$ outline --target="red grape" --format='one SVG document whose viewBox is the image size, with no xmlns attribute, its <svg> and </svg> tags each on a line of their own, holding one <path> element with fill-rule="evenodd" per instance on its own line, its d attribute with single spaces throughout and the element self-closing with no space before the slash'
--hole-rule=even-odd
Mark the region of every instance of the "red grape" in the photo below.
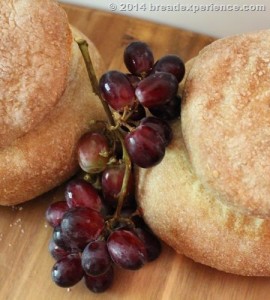
<svg viewBox="0 0 270 300">
<path fill-rule="evenodd" d="M 67 184 L 65 192 L 65 196 L 67 203 L 70 208 L 77 207 L 88 207 L 92 209 L 97 211 L 101 211 L 102 207 L 102 202 L 96 189 L 89 183 L 82 179 L 77 179 L 72 181 L 71 181 Z"/>
<path fill-rule="evenodd" d="M 67 201 L 59 201 L 53 203 L 47 208 L 46 212 L 45 217 L 47 221 L 52 227 L 56 227 L 60 225 L 62 219 L 64 214 L 69 208 L 66 202 Z"/>
<path fill-rule="evenodd" d="M 142 75 L 149 72 L 151 69 L 154 63 L 154 59 L 152 51 L 146 43 L 138 41 L 137 41 L 130 43 L 127 47 L 124 52 L 124 62 L 127 68 L 132 74 L 137 75 Z"/>
<path fill-rule="evenodd" d="M 169 120 L 167 121 L 173 120 L 179 117 L 180 116 L 181 104 L 181 97 L 179 96 L 175 96 L 168 102 L 166 104 L 157 106 L 150 108 L 149 109 L 152 114 L 157 117 L 164 120 Z"/>
<path fill-rule="evenodd" d="M 136 227 L 135 232 L 137 235 L 143 242 L 146 248 L 147 255 L 147 259 L 149 262 L 154 260 L 160 255 L 161 251 L 161 244 L 157 238 L 151 233 L 147 230 L 141 229 L 142 228 L 137 228 Z"/>
<path fill-rule="evenodd" d="M 103 135 L 99 133 L 89 132 L 81 137 L 78 143 L 78 159 L 81 169 L 88 173 L 98 173 L 104 170 L 109 160 L 109 156 L 110 150 L 107 138 Z"/>
<path fill-rule="evenodd" d="M 71 254 L 61 259 L 55 263 L 52 269 L 52 278 L 53 280 L 58 286 L 63 287 L 70 287 L 74 285 L 79 282 L 82 278 L 84 274 L 84 272 L 81 265 L 81 260 L 79 255 L 77 254 Z"/>
<path fill-rule="evenodd" d="M 89 208 L 85 207 L 79 207 L 71 210 L 66 213 L 63 218 L 61 225 L 62 232 L 66 239 L 69 240 L 70 244 L 81 249 L 85 247 L 85 245 L 94 240 L 100 235 L 104 227 L 104 220 L 102 216 L 97 212 Z"/>
<path fill-rule="evenodd" d="M 139 81 L 140 83 L 140 78 L 138 76 L 131 74 L 126 74 L 128 80 L 134 89 L 135 90 L 138 85 Z"/>
<path fill-rule="evenodd" d="M 65 257 L 71 253 L 71 252 L 63 248 L 58 246 L 53 239 L 52 239 L 49 244 L 49 251 L 51 255 L 55 260 L 59 260 Z"/>
<path fill-rule="evenodd" d="M 88 289 L 93 292 L 98 293 L 104 292 L 106 290 L 111 286 L 113 281 L 114 275 L 113 267 L 111 266 L 106 272 L 100 275 L 96 276 L 91 276 L 86 274 L 84 277 L 85 279 L 85 284 Z"/>
<path fill-rule="evenodd" d="M 117 205 L 118 197 L 119 193 L 120 193 L 123 181 L 125 170 L 125 165 L 123 164 L 121 165 L 113 165 L 106 168 L 102 174 L 101 185 L 102 183 L 102 190 L 104 198 L 104 201 L 108 204 L 114 207 Z M 129 200 L 133 199 L 134 189 L 134 180 L 132 175 L 131 173 L 129 180 L 127 188 L 127 199 Z"/>
<path fill-rule="evenodd" d="M 138 101 L 145 107 L 149 108 L 167 103 L 172 97 L 176 96 L 178 88 L 178 83 L 174 75 L 168 73 L 162 72 L 158 72 L 147 77 L 141 81 L 135 91 Z"/>
<path fill-rule="evenodd" d="M 93 241 L 88 244 L 83 251 L 81 259 L 82 259 L 82 266 L 87 275 L 97 276 L 100 275 L 104 273 L 110 268 L 111 264 L 111 259 L 108 252 L 107 247 L 106 241 Z"/>
<path fill-rule="evenodd" d="M 155 117 L 150 116 L 141 120 L 140 125 L 146 125 L 153 128 L 154 129 L 161 135 L 165 142 L 165 146 L 166 146 L 171 142 L 173 133 L 172 134 L 172 130 L 169 124 L 165 121 Z"/>
<path fill-rule="evenodd" d="M 146 116 L 146 112 L 143 106 L 142 106 L 139 102 L 137 106 L 134 110 L 132 114 L 129 118 L 128 120 L 131 121 L 138 121 L 145 117 Z"/>
<path fill-rule="evenodd" d="M 165 142 L 162 136 L 156 130 L 149 126 L 145 125 L 140 125 L 134 130 L 129 133 L 125 136 L 125 144 L 128 152 L 133 162 L 140 167 L 145 168 L 151 167 L 157 164 L 161 161 L 165 154 Z"/>
<path fill-rule="evenodd" d="M 126 269 L 135 270 L 141 268 L 145 264 L 147 260 L 147 256 L 146 249 L 143 243 L 135 234 L 130 231 L 126 230 L 119 230 L 112 232 L 108 238 L 107 243 L 109 253 L 114 263 L 119 266 Z"/>
<path fill-rule="evenodd" d="M 70 249 L 68 241 L 65 236 L 64 237 L 60 224 L 59 226 L 55 227 L 53 231 L 53 240 L 56 245 L 68 251 L 70 250 Z"/>
<path fill-rule="evenodd" d="M 120 111 L 124 109 L 124 107 L 128 106 L 132 106 L 135 100 L 135 96 L 134 89 L 130 83 L 126 75 L 118 71 L 110 71 L 102 75 L 99 82 L 100 91 L 102 96 L 114 110 Z"/>
<path fill-rule="evenodd" d="M 152 70 L 153 73 L 160 72 L 165 72 L 173 74 L 176 78 L 179 83 L 183 78 L 185 74 L 185 65 L 181 58 L 176 55 L 165 55 L 156 62 Z"/>
</svg>

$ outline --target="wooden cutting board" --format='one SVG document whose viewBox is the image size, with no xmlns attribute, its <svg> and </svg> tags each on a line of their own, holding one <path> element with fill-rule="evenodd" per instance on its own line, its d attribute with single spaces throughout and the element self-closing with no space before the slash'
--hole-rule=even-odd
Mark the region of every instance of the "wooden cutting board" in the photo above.
<svg viewBox="0 0 270 300">
<path fill-rule="evenodd" d="M 96 299 L 127 299 L 131 300 L 148 299 L 173 299 L 238 299 L 269 299 L 270 289 L 270 280 L 266 278 L 248 278 L 227 274 L 196 263 L 181 255 L 177 255 L 172 249 L 164 245 L 161 257 L 156 261 L 147 265 L 139 271 L 116 270 L 114 285 L 108 292 L 98 295 L 93 294 L 86 289 L 82 282 L 69 290 L 57 287 L 50 279 L 50 273 L 54 261 L 48 253 L 48 244 L 52 231 L 46 224 L 44 217 L 45 211 L 51 201 L 64 198 L 60 188 L 31 202 L 11 208 L 0 207 L 0 299 L 21 300 Z M 178 54 L 186 61 L 196 55 L 201 48 L 213 41 L 213 38 L 182 30 L 94 10 L 63 5 L 69 17 L 70 22 L 86 34 L 96 45 L 104 59 L 107 69 L 116 69 L 125 70 L 123 65 L 122 56 L 124 47 L 132 40 L 139 39 L 149 43 L 156 57 L 169 53 Z"/>
</svg>

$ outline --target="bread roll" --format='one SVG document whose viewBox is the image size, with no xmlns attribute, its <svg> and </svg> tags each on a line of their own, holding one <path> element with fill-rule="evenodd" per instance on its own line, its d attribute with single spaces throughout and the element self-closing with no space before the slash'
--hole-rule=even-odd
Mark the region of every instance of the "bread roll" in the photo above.
<svg viewBox="0 0 270 300">
<path fill-rule="evenodd" d="M 201 181 L 216 197 L 244 213 L 270 218 L 270 87 L 270 29 L 259 32 L 236 36 L 216 41 L 204 50 L 200 54 L 194 61 L 185 85 L 185 100 L 182 111 L 182 128 L 185 141 L 194 170 Z"/>
<path fill-rule="evenodd" d="M 137 197 L 146 221 L 156 234 L 179 253 L 184 254 L 195 261 L 223 271 L 241 275 L 258 276 L 270 276 L 270 224 L 268 206 L 269 200 L 259 184 L 264 181 L 266 188 L 270 189 L 270 181 L 265 181 L 261 176 L 268 178 L 270 174 L 263 174 L 260 164 L 264 161 L 261 156 L 269 152 L 266 147 L 269 131 L 267 125 L 267 100 L 270 101 L 269 92 L 270 64 L 270 31 L 248 34 L 222 39 L 206 47 L 192 62 L 191 66 L 187 67 L 187 74 L 184 90 L 184 99 L 182 107 L 182 127 L 180 119 L 173 123 L 174 139 L 167 149 L 164 160 L 158 165 L 150 169 L 137 169 Z M 265 146 L 256 149 L 258 155 L 253 156 L 243 167 L 246 173 L 245 178 L 255 181 L 254 189 L 258 192 L 256 200 L 245 191 L 242 184 L 248 184 L 249 180 L 240 181 L 230 168 L 244 162 L 248 156 L 248 151 L 259 142 Z M 231 199 L 224 191 L 231 191 L 229 187 L 235 187 L 235 199 Z M 251 97 L 240 96 L 243 91 Z M 225 146 L 232 145 L 231 153 Z M 270 157 L 264 157 L 266 166 Z M 217 155 L 219 149 L 225 157 Z M 209 160 L 212 164 L 208 170 Z M 225 129 L 230 130 L 228 136 Z M 232 137 L 235 141 L 230 145 Z"/>
<path fill-rule="evenodd" d="M 98 99 L 93 93 L 79 48 L 74 40 L 74 36 L 82 35 L 76 30 L 70 27 L 64 10 L 53 0 L 40 0 L 36 1 L 24 0 L 19 1 L 7 0 L 0 3 L 1 18 L 0 25 L 2 36 L 0 52 L 0 184 L 1 195 L 0 205 L 14 205 L 32 199 L 67 180 L 77 170 L 76 147 L 78 139 L 89 127 L 90 119 L 104 119 L 103 109 Z M 89 51 L 99 77 L 103 71 L 101 58 L 93 44 L 89 41 Z"/>
</svg>

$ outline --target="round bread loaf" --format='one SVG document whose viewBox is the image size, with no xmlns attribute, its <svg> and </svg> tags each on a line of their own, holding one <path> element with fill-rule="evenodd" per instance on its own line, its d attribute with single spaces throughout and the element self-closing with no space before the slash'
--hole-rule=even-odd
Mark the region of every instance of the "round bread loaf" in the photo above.
<svg viewBox="0 0 270 300">
<path fill-rule="evenodd" d="M 93 94 L 81 53 L 73 37 L 83 36 L 75 29 L 71 29 L 64 11 L 54 0 L 33 1 L 27 0 L 17 1 L 9 0 L 0 2 L 1 19 L 0 26 L 2 35 L 0 53 L 0 175 L 1 205 L 12 205 L 29 200 L 49 190 L 65 181 L 77 171 L 76 148 L 78 139 L 89 127 L 91 119 L 103 119 L 104 115 L 102 107 L 97 97 Z M 97 73 L 99 77 L 103 71 L 101 58 L 93 44 L 88 40 L 90 53 Z"/>
<path fill-rule="evenodd" d="M 174 138 L 166 151 L 166 155 L 160 164 L 150 169 L 137 169 L 137 199 L 142 209 L 144 218 L 155 234 L 179 253 L 191 258 L 195 261 L 223 271 L 242 275 L 263 276 L 270 276 L 270 262 L 269 258 L 270 248 L 270 221 L 242 214 L 218 200 L 204 187 L 196 175 L 188 158 L 188 154 L 182 137 L 180 121 L 176 121 L 173 127 Z"/>
<path fill-rule="evenodd" d="M 184 102 L 182 108 L 182 130 L 191 161 L 196 174 L 204 185 L 208 189 L 220 200 L 238 209 L 244 213 L 264 217 L 270 217 L 270 85 L 270 30 L 242 35 L 219 40 L 206 47 L 194 61 L 192 68 L 186 81 L 185 88 Z"/>
<path fill-rule="evenodd" d="M 239 96 L 242 90 L 241 73 L 246 87 L 245 93 L 253 96 L 246 108 L 253 117 L 254 132 L 267 139 L 266 113 L 262 111 L 266 108 L 267 96 L 270 92 L 266 88 L 266 83 L 269 79 L 270 70 L 266 66 L 267 56 L 269 52 L 264 43 L 269 43 L 270 30 L 258 33 L 242 35 L 217 41 L 203 50 L 187 67 L 187 74 L 184 89 L 184 99 L 182 107 L 182 127 L 180 119 L 173 123 L 173 140 L 166 151 L 165 157 L 159 165 L 149 169 L 136 169 L 137 187 L 137 199 L 142 209 L 145 220 L 157 235 L 179 253 L 184 254 L 195 261 L 223 271 L 241 275 L 258 276 L 270 276 L 270 218 L 259 217 L 250 213 L 255 212 L 261 215 L 267 215 L 261 207 L 267 208 L 267 204 L 252 205 L 253 200 L 249 197 L 245 199 L 239 189 L 238 196 L 235 200 L 224 201 L 224 192 L 219 196 L 217 189 L 209 188 L 209 184 L 220 178 L 208 170 L 208 162 L 212 160 L 220 175 L 227 177 L 223 184 L 228 184 L 230 171 L 229 156 L 225 159 L 216 157 L 216 147 L 223 150 L 223 155 L 229 155 L 226 151 L 226 136 L 221 134 L 227 128 L 231 128 L 234 138 L 235 159 L 243 159 L 238 151 L 244 142 L 240 135 L 239 139 L 240 147 L 237 142 L 237 133 L 246 135 L 246 143 L 249 150 L 254 144 L 254 140 L 260 141 L 248 130 L 241 132 L 237 125 L 242 122 L 244 126 L 247 115 L 237 110 L 238 99 L 243 106 L 244 98 Z M 252 174 L 244 174 L 253 178 L 259 182 L 262 170 L 255 164 L 248 166 L 246 170 L 252 170 Z M 262 77 L 262 82 L 250 80 L 247 86 L 247 76 Z M 204 145 L 212 145 L 212 153 L 204 153 L 208 148 Z M 255 156 L 252 161 L 262 162 L 262 157 Z M 256 52 L 252 43 L 256 41 L 258 48 Z M 262 199 L 263 203 L 269 203 L 268 197 Z M 261 110 L 263 119 L 257 118 Z M 208 181 L 208 175 L 213 176 L 212 181 Z M 223 125 L 218 126 L 221 120 L 225 121 Z M 219 96 L 212 93 L 214 91 L 219 92 Z M 255 108 L 254 113 L 248 106 Z M 222 181 L 218 181 L 222 190 Z M 259 75 L 261 71 L 267 75 Z M 230 163 L 237 165 L 232 159 Z M 255 86 L 261 87 L 256 91 Z M 257 107 L 254 102 L 255 94 Z M 231 97 L 226 98 L 228 92 Z M 260 185 L 253 188 L 259 189 Z M 183 139 L 182 129 L 185 135 Z M 215 119 L 216 114 L 219 121 Z M 199 170 L 202 165 L 203 170 Z"/>
</svg>

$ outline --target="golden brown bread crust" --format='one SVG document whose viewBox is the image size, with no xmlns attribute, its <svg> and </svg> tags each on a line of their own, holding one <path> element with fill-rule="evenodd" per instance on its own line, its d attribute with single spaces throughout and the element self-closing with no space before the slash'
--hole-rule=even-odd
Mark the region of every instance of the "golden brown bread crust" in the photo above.
<svg viewBox="0 0 270 300">
<path fill-rule="evenodd" d="M 159 165 L 149 169 L 137 169 L 137 198 L 142 209 L 144 218 L 155 233 L 165 242 L 172 247 L 179 253 L 186 255 L 196 261 L 223 271 L 242 275 L 257 276 L 270 276 L 270 262 L 269 258 L 270 248 L 270 220 L 265 220 L 245 215 L 230 208 L 212 196 L 204 187 L 195 174 L 189 160 L 182 136 L 179 119 L 173 126 L 174 136 L 172 144 L 167 148 L 165 157 Z"/>
<path fill-rule="evenodd" d="M 38 125 L 33 128 L 24 135 L 14 140 L 12 144 L 6 147 L 0 148 L 0 188 L 1 192 L 0 205 L 11 205 L 23 202 L 31 199 L 49 190 L 65 181 L 77 170 L 76 149 L 77 142 L 79 138 L 89 127 L 90 120 L 95 119 L 104 119 L 104 113 L 99 100 L 93 93 L 79 48 L 75 42 L 70 39 L 71 56 L 69 60 L 69 65 L 65 88 L 62 96 L 57 99 L 57 103 Z M 88 40 L 90 53 L 98 76 L 102 74 L 103 70 L 103 66 L 101 58 L 93 44 Z M 73 36 L 82 36 L 77 30 L 73 29 Z M 50 71 L 57 77 L 55 69 Z"/>
<path fill-rule="evenodd" d="M 186 82 L 184 100 L 182 107 L 182 128 L 185 141 L 194 170 L 204 185 L 221 200 L 245 213 L 270 218 L 270 212 L 270 97 L 270 30 L 242 35 L 219 40 L 204 49 L 195 60 Z"/>
<path fill-rule="evenodd" d="M 197 175 L 192 164 L 194 157 L 191 161 L 182 135 L 181 121 L 177 120 L 173 125 L 174 139 L 167 149 L 163 161 L 152 169 L 136 169 L 137 189 L 137 198 L 142 209 L 145 220 L 157 235 L 179 253 L 184 254 L 196 261 L 220 270 L 241 275 L 256 276 L 270 276 L 270 262 L 269 258 L 270 248 L 270 220 L 247 214 L 231 205 L 228 205 L 217 197 L 208 189 Z M 203 54 L 211 49 L 211 53 L 208 53 L 207 59 L 211 60 L 215 53 L 222 56 L 220 52 L 215 52 L 220 48 L 227 51 L 221 47 L 223 42 L 229 48 L 228 43 L 236 38 L 229 38 L 211 46 L 202 51 L 203 62 L 200 56 L 194 59 L 186 64 L 187 73 L 185 97 L 189 97 L 190 93 L 199 97 L 204 87 L 200 85 L 199 80 L 207 85 L 209 96 L 213 96 L 210 90 L 215 88 L 206 83 L 204 78 L 209 78 L 207 73 L 213 69 L 220 74 L 221 69 L 212 65 L 208 65 Z M 205 124 L 203 133 L 197 125 L 190 112 L 185 112 L 191 108 L 190 97 L 183 104 L 184 116 L 182 123 L 185 128 L 186 138 L 189 142 L 189 134 L 192 129 L 187 127 L 191 125 L 191 121 L 196 130 L 204 134 L 201 139 L 208 137 L 211 143 L 211 137 Z M 194 105 L 193 110 L 200 123 L 202 117 L 199 113 L 205 105 L 200 102 L 201 107 Z M 260 122 L 254 124 L 256 129 L 264 124 Z M 205 163 L 208 157 L 201 157 L 201 164 Z M 261 102 L 267 101 L 264 97 L 269 91 L 264 92 Z M 258 33 L 264 38 L 269 32 Z M 196 85 L 192 86 L 194 76 L 196 80 Z M 192 101 L 196 102 L 199 101 L 192 96 Z M 199 88 L 198 95 L 194 87 Z M 210 101 L 207 97 L 203 97 L 205 101 Z M 224 66 L 224 72 L 229 67 Z M 196 73 L 192 68 L 196 66 Z M 216 122 L 212 118 L 210 122 Z M 257 104 L 261 105 L 259 99 Z"/>
<path fill-rule="evenodd" d="M 0 1 L 0 11 L 1 15 L 0 22 L 1 36 L 0 61 L 0 148 L 10 145 L 16 138 L 20 137 L 31 130 L 45 118 L 52 110 L 59 100 L 65 89 L 68 73 L 71 54 L 71 43 L 72 37 L 65 12 L 61 9 L 55 1 L 47 0 L 25 0 L 21 1 L 8 0 L 4 1 Z"/>
</svg>

